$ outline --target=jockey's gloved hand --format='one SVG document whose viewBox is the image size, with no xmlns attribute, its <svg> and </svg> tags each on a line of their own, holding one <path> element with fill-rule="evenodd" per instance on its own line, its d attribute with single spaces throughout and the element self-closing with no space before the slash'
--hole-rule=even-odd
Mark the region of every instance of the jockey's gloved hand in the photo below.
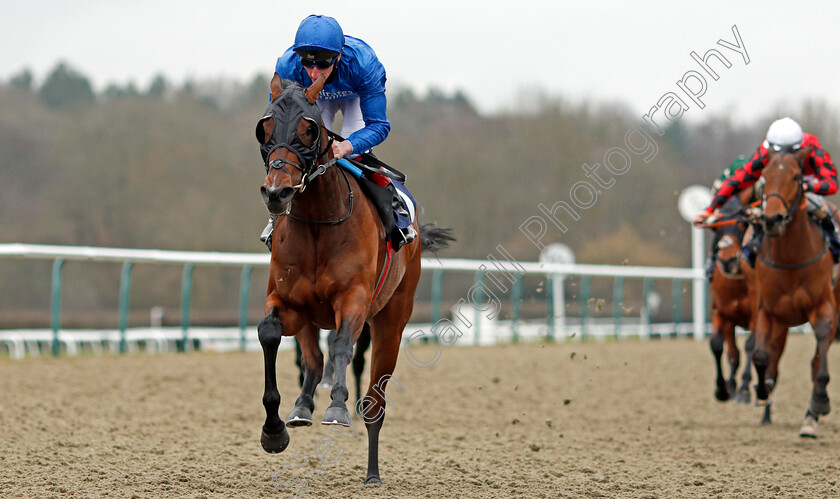
<svg viewBox="0 0 840 499">
<path fill-rule="evenodd" d="M 695 216 L 692 222 L 694 226 L 699 226 L 710 222 L 708 221 L 715 216 L 713 212 L 702 211 Z"/>
<path fill-rule="evenodd" d="M 746 214 L 748 219 L 751 224 L 755 224 L 760 223 L 761 219 L 763 213 L 761 207 L 751 207 L 746 209 Z"/>
</svg>

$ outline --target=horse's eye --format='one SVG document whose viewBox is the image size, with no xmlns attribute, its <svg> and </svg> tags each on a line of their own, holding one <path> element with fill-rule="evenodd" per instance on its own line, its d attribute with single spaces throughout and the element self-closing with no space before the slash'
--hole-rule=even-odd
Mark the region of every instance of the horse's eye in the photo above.
<svg viewBox="0 0 840 499">
<path fill-rule="evenodd" d="M 316 132 L 315 126 L 313 125 L 311 125 L 307 127 L 306 134 L 309 136 L 314 136 Z"/>
</svg>

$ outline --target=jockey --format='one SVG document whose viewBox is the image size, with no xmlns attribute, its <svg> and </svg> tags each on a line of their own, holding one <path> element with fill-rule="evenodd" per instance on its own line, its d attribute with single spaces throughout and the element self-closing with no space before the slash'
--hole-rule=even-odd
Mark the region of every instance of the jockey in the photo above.
<svg viewBox="0 0 840 499">
<path fill-rule="evenodd" d="M 713 183 L 711 188 L 712 192 L 717 192 L 723 184 L 731 178 L 737 170 L 749 161 L 745 155 L 738 155 Z M 718 244 L 722 235 L 722 231 L 714 229 L 714 233 L 710 253 L 706 265 L 706 273 L 707 279 L 711 282 L 714 270 L 718 248 Z M 752 186 L 750 198 L 748 204 L 761 198 L 763 191 L 764 179 L 761 178 Z M 736 205 L 739 209 L 741 205 L 740 199 Z"/>
<path fill-rule="evenodd" d="M 390 123 L 387 118 L 385 90 L 386 72 L 373 49 L 360 39 L 344 35 L 342 28 L 334 18 L 320 15 L 310 15 L 301 22 L 297 31 L 294 44 L 276 61 L 275 72 L 281 77 L 308 86 L 322 74 L 326 75 L 326 81 L 317 99 L 325 126 L 331 130 L 337 111 L 342 111 L 342 134 L 347 140 L 332 142 L 334 158 L 354 157 L 366 152 L 384 141 L 390 130 Z M 275 216 L 272 215 L 260 238 L 270 248 Z M 405 245 L 414 240 L 417 234 L 410 223 L 407 228 L 400 229 Z M 407 212 L 399 214 L 410 219 Z"/>
<path fill-rule="evenodd" d="M 727 201 L 730 197 L 751 186 L 759 179 L 762 169 L 767 165 L 769 158 L 768 152 L 771 148 L 776 151 L 786 149 L 792 151 L 811 146 L 812 150 L 803 166 L 803 188 L 808 199 L 808 214 L 817 220 L 827 235 L 835 262 L 840 258 L 840 242 L 831 212 L 823 197 L 837 193 L 837 172 L 828 152 L 823 150 L 817 137 L 807 133 L 803 133 L 800 125 L 789 117 L 773 121 L 767 132 L 766 139 L 758 148 L 751 159 L 735 171 L 734 175 L 720 186 L 709 207 L 695 217 L 694 224 L 701 224 Z M 761 237 L 760 226 L 755 226 L 755 235 L 744 247 L 744 253 L 752 267 L 754 263 Z"/>
</svg>

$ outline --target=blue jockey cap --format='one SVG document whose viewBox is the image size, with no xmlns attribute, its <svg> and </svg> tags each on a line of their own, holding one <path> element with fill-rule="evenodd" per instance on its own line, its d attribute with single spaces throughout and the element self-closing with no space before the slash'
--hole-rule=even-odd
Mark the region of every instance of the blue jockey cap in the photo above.
<svg viewBox="0 0 840 499">
<path fill-rule="evenodd" d="M 297 53 L 308 52 L 332 52 L 336 54 L 341 52 L 345 44 L 343 31 L 338 22 L 332 17 L 320 15 L 310 15 L 302 21 L 297 31 L 295 38 L 295 42 L 291 49 Z"/>
</svg>

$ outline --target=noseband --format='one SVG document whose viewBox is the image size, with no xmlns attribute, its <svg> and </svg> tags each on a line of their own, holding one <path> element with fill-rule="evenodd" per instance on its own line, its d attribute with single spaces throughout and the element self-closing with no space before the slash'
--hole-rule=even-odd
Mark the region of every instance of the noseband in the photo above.
<svg viewBox="0 0 840 499">
<path fill-rule="evenodd" d="M 785 213 L 779 225 L 780 227 L 784 227 L 792 218 L 801 201 L 804 194 L 804 189 L 802 184 L 801 175 L 797 175 L 798 180 L 797 183 L 797 194 L 793 202 L 789 203 L 781 194 L 777 193 L 764 194 L 763 201 L 763 207 L 766 208 L 766 204 L 769 199 L 776 196 L 782 203 L 785 209 Z M 767 216 L 763 208 L 762 210 L 762 221 L 766 229 Z"/>
<path fill-rule="evenodd" d="M 266 175 L 273 169 L 280 170 L 291 176 L 290 171 L 286 168 L 285 164 L 292 165 L 302 173 L 300 184 L 291 187 L 298 192 L 303 192 L 310 181 L 324 173 L 328 167 L 336 163 L 337 159 L 333 159 L 315 168 L 315 164 L 323 157 L 332 146 L 334 139 L 330 134 L 329 140 L 325 147 L 311 163 L 306 166 L 302 166 L 298 163 L 280 158 L 276 158 L 266 163 Z M 320 133 L 314 144 L 316 148 L 320 146 Z M 300 157 L 299 152 L 291 151 Z"/>
</svg>

